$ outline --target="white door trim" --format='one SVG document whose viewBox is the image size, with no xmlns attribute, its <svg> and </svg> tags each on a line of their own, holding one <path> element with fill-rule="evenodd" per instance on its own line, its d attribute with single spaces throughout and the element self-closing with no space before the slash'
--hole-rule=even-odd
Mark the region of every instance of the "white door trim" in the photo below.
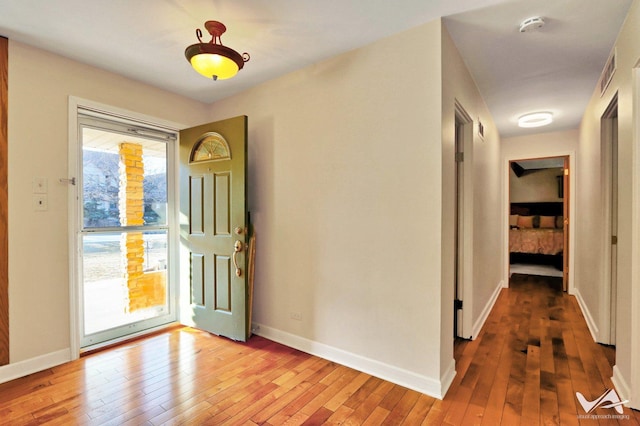
<svg viewBox="0 0 640 426">
<path fill-rule="evenodd" d="M 503 255 L 504 262 L 503 281 L 508 288 L 509 282 L 509 227 L 510 197 L 509 178 L 510 162 L 515 160 L 545 157 L 569 157 L 569 168 L 570 172 L 569 181 L 569 210 L 570 214 L 569 231 L 569 268 L 567 294 L 575 294 L 574 282 L 575 246 L 575 219 L 577 216 L 575 196 L 576 192 L 576 152 L 563 150 L 561 151 L 548 151 L 540 152 L 533 149 L 529 152 L 523 152 L 516 155 L 505 156 L 503 159 L 503 213 L 502 221 L 503 237 Z"/>
<path fill-rule="evenodd" d="M 630 328 L 631 342 L 630 355 L 631 375 L 629 384 L 631 393 L 624 397 L 630 400 L 630 406 L 636 409 L 640 409 L 640 61 L 633 70 L 632 89 L 633 93 L 632 140 L 632 223 L 631 230 L 632 234 L 631 273 L 631 291 Z"/>
<path fill-rule="evenodd" d="M 463 304 L 461 319 L 458 325 L 459 333 L 455 331 L 459 337 L 470 339 L 477 337 L 472 335 L 474 329 L 472 312 L 473 302 L 473 200 L 474 192 L 473 179 L 474 121 L 461 104 L 456 99 L 455 104 L 455 121 L 461 123 L 463 132 L 461 136 L 463 158 L 461 174 L 462 181 L 458 185 L 462 193 L 460 200 L 463 206 L 458 206 L 458 213 L 463 217 L 458 217 L 458 241 L 462 243 L 455 255 L 459 257 L 458 276 Z"/>
<path fill-rule="evenodd" d="M 618 109 L 617 93 L 611 100 L 600 120 L 601 124 L 600 146 L 601 158 L 602 188 L 602 241 L 603 253 L 602 284 L 599 310 L 602 314 L 598 330 L 597 342 L 615 345 L 615 336 L 613 332 L 615 328 L 615 303 L 612 299 L 614 287 L 618 285 L 614 276 L 618 266 L 614 263 L 615 248 L 612 246 L 611 237 L 613 225 L 617 223 L 617 218 L 618 210 L 617 205 L 614 212 L 613 199 L 614 193 L 613 186 L 617 181 L 617 177 L 613 175 L 617 172 L 617 153 L 615 168 L 613 161 L 614 122 L 612 115 L 613 111 Z M 617 146 L 617 128 L 615 141 Z M 617 117 L 614 124 L 617 127 Z"/>
<path fill-rule="evenodd" d="M 77 179 L 80 169 L 78 154 L 79 150 L 78 141 L 78 108 L 90 109 L 112 115 L 124 117 L 178 133 L 180 129 L 187 127 L 181 124 L 116 107 L 72 96 L 68 98 L 68 179 Z M 78 278 L 78 266 L 77 262 L 79 250 L 78 241 L 76 237 L 80 207 L 77 198 L 77 192 L 70 181 L 69 183 L 68 200 L 68 233 L 69 255 L 69 290 L 70 312 L 70 355 L 72 360 L 78 359 L 80 355 L 81 314 L 79 309 L 80 285 Z M 178 170 L 179 141 L 174 144 L 174 162 L 168 165 L 174 178 L 173 182 L 169 182 L 168 190 L 173 190 L 176 196 L 168 214 L 170 220 L 174 229 L 178 229 L 178 183 L 177 174 Z M 179 263 L 175 260 L 169 281 L 177 282 L 179 275 Z M 170 253 L 171 259 L 177 259 L 178 253 L 177 248 L 174 253 Z M 175 291 L 178 299 L 180 292 L 179 285 L 175 285 Z M 179 310 L 179 303 L 176 299 L 175 307 Z M 177 241 L 169 247 L 178 247 Z M 175 317 L 179 318 L 179 311 Z"/>
</svg>

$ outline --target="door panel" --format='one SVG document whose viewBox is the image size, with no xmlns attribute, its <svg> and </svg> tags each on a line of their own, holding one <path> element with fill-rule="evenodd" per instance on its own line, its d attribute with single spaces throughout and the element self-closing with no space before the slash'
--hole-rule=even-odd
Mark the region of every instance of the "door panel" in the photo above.
<svg viewBox="0 0 640 426">
<path fill-rule="evenodd" d="M 191 281 L 190 285 L 192 298 L 191 297 L 192 304 L 204 306 L 204 255 L 196 253 L 191 253 Z"/>
<path fill-rule="evenodd" d="M 248 338 L 247 326 L 246 231 L 248 227 L 246 201 L 246 177 L 247 117 L 243 116 L 184 130 L 180 133 L 181 193 L 181 216 L 188 219 L 181 224 L 181 241 L 191 260 L 190 277 L 182 276 L 190 284 L 192 317 L 196 327 L 209 332 L 242 341 Z"/>
<path fill-rule="evenodd" d="M 223 235 L 227 236 L 231 234 L 230 225 L 231 200 L 230 195 L 230 178 L 229 174 L 226 173 L 222 174 L 214 174 L 214 201 L 215 223 L 214 227 L 215 231 L 215 235 Z"/>
<path fill-rule="evenodd" d="M 215 305 L 214 309 L 217 311 L 231 312 L 231 294 L 232 290 L 231 271 L 231 259 L 227 256 L 223 256 L 215 255 Z"/>
<path fill-rule="evenodd" d="M 190 176 L 190 192 L 189 190 L 190 202 L 189 216 L 190 230 L 190 234 L 204 234 L 203 211 L 203 177 L 201 176 L 196 177 Z"/>
</svg>

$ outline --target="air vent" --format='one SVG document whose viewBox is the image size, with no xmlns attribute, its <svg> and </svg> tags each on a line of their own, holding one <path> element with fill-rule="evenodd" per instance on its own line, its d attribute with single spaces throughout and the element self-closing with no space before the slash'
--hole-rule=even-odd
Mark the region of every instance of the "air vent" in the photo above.
<svg viewBox="0 0 640 426">
<path fill-rule="evenodd" d="M 600 82 L 601 96 L 604 94 L 614 75 L 616 70 L 617 65 L 616 56 L 616 50 L 615 47 L 605 66 L 602 74 Z"/>
<path fill-rule="evenodd" d="M 478 134 L 480 137 L 480 138 L 484 140 L 484 126 L 480 120 L 479 118 L 478 120 Z"/>
</svg>

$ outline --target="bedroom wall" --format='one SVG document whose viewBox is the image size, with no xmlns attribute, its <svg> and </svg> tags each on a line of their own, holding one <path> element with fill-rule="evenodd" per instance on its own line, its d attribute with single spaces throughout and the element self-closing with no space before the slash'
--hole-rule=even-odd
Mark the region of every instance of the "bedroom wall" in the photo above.
<svg viewBox="0 0 640 426">
<path fill-rule="evenodd" d="M 454 181 L 455 163 L 454 159 L 455 143 L 455 102 L 459 103 L 473 120 L 473 140 L 470 146 L 465 147 L 463 172 L 467 175 L 464 191 L 472 195 L 465 198 L 464 213 L 465 217 L 464 244 L 470 247 L 469 258 L 465 258 L 464 282 L 470 279 L 469 286 L 464 289 L 463 302 L 467 309 L 463 311 L 465 337 L 476 337 L 503 284 L 502 279 L 503 259 L 494 254 L 501 251 L 501 239 L 500 204 L 502 194 L 500 166 L 500 137 L 485 103 L 451 37 L 443 26 L 442 37 L 443 60 L 442 133 L 443 154 L 442 237 L 442 283 L 447 292 L 448 309 L 442 320 L 448 325 L 442 328 L 443 340 L 453 332 L 449 325 L 453 317 L 451 303 L 453 299 L 454 245 L 454 204 L 455 190 Z M 482 122 L 484 129 L 484 139 L 478 135 L 478 119 Z"/>
<path fill-rule="evenodd" d="M 559 197 L 557 176 L 562 176 L 563 168 L 553 168 L 551 169 L 537 170 L 537 171 L 523 175 L 519 177 L 510 169 L 509 174 L 509 192 L 511 203 L 524 202 L 561 202 L 564 200 Z"/>
<path fill-rule="evenodd" d="M 633 198 L 634 180 L 633 158 L 638 156 L 638 140 L 634 136 L 634 124 L 638 126 L 637 117 L 634 121 L 634 94 L 633 69 L 638 67 L 640 62 L 640 1 L 634 0 L 615 45 L 617 60 L 617 69 L 603 96 L 596 87 L 587 107 L 580 128 L 580 158 L 578 200 L 581 214 L 578 218 L 578 229 L 579 245 L 588 249 L 581 250 L 576 260 L 576 276 L 580 291 L 597 327 L 604 328 L 608 322 L 606 317 L 607 307 L 601 303 L 608 289 L 604 284 L 603 248 L 606 241 L 603 226 L 603 208 L 600 137 L 601 133 L 601 118 L 616 93 L 618 97 L 618 141 L 619 149 L 618 180 L 619 211 L 618 218 L 618 231 L 616 361 L 614 369 L 614 381 L 618 390 L 624 398 L 631 398 L 631 407 L 640 408 L 640 358 L 633 348 L 640 340 L 640 331 L 637 327 L 639 323 L 631 306 L 640 301 L 638 276 L 632 276 L 633 260 L 639 255 L 633 252 L 633 240 L 632 210 L 638 208 L 639 200 Z"/>
<path fill-rule="evenodd" d="M 441 361 L 441 327 L 452 327 L 441 320 L 441 207 L 442 188 L 441 139 L 441 110 L 440 21 L 436 21 L 313 65 L 214 104 L 210 109 L 213 120 L 243 114 L 249 116 L 249 206 L 257 234 L 254 320 L 261 335 L 435 395 L 445 391 L 453 375 L 452 337 L 447 343 L 447 357 Z M 379 66 L 380 61 L 398 64 L 404 71 L 400 78 L 389 78 L 387 70 Z M 291 319 L 291 312 L 301 313 L 301 320 Z"/>
<path fill-rule="evenodd" d="M 71 95 L 171 121 L 194 125 L 208 120 L 208 110 L 206 105 L 94 68 L 9 40 L 9 169 L 9 288 L 10 360 L 12 364 L 34 360 L 36 365 L 50 354 L 67 355 L 70 344 L 70 335 L 68 219 L 68 186 L 59 183 L 57 179 L 68 176 L 68 97 Z M 35 176 L 48 178 L 48 211 L 35 213 L 32 202 L 32 181 Z M 47 65 L 44 79 L 41 65 L 44 61 Z"/>
<path fill-rule="evenodd" d="M 579 144 L 579 134 L 578 129 L 556 132 L 549 132 L 533 133 L 529 135 L 505 138 L 501 139 L 501 154 L 503 159 L 507 161 L 517 159 L 530 159 L 547 157 L 562 156 L 570 152 L 577 152 Z M 504 171 L 509 170 L 508 163 Z"/>
</svg>

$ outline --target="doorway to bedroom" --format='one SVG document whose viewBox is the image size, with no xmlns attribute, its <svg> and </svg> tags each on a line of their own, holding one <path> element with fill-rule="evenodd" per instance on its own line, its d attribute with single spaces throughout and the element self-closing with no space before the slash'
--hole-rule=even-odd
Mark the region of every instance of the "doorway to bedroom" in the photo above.
<svg viewBox="0 0 640 426">
<path fill-rule="evenodd" d="M 567 291 L 568 281 L 569 225 L 569 157 L 565 156 L 534 158 L 509 161 L 509 275 L 515 274 L 534 275 L 554 277 L 562 281 L 563 290 Z"/>
</svg>

